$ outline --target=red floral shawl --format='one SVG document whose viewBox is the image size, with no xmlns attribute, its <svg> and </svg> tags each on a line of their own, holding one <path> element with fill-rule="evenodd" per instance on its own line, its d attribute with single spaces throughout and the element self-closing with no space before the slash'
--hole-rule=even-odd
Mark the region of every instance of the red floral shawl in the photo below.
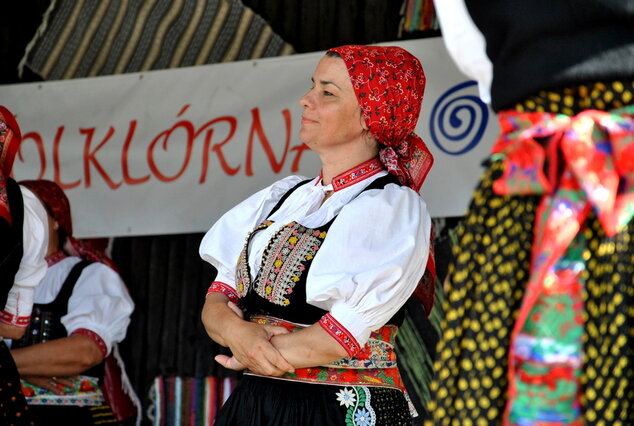
<svg viewBox="0 0 634 426">
<path fill-rule="evenodd" d="M 50 214 L 57 222 L 66 235 L 67 239 L 64 250 L 70 254 L 84 259 L 103 263 L 117 271 L 115 264 L 105 253 L 96 249 L 73 237 L 73 232 L 71 216 L 71 209 L 69 201 L 62 189 L 56 183 L 46 180 L 24 180 L 19 183 L 26 187 L 36 194 L 45 206 Z"/>
</svg>

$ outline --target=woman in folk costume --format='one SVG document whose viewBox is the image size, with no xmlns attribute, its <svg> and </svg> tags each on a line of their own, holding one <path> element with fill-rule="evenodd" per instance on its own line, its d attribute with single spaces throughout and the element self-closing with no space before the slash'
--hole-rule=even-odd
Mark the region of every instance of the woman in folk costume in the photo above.
<svg viewBox="0 0 634 426">
<path fill-rule="evenodd" d="M 210 338 L 232 350 L 233 357 L 218 355 L 216 360 L 228 368 L 247 370 L 217 418 L 217 425 L 345 425 L 360 424 L 411 425 L 411 413 L 397 367 L 393 340 L 403 317 L 403 305 L 414 292 L 428 266 L 434 263 L 430 254 L 431 218 L 418 192 L 432 164 L 432 157 L 421 139 L 413 133 L 420 110 L 426 80 L 419 60 L 399 47 L 345 46 L 329 50 L 318 64 L 312 77 L 312 88 L 299 100 L 303 109 L 299 139 L 318 154 L 322 167 L 319 177 L 289 176 L 254 194 L 225 214 L 206 234 L 200 246 L 200 255 L 219 271 L 208 292 L 202 318 Z M 428 280 L 422 296 L 434 295 Z M 433 299 L 422 297 L 429 313 Z"/>
<path fill-rule="evenodd" d="M 4 338 L 11 339 L 20 338 L 24 333 L 29 322 L 32 306 L 34 288 L 39 284 L 46 272 L 45 256 L 48 243 L 47 215 L 44 207 L 32 192 L 16 183 L 10 176 L 14 160 L 19 148 L 21 137 L 20 129 L 12 113 L 4 107 L 0 106 L 0 344 L 0 425 L 31 425 L 29 411 L 21 391 L 18 373 Z"/>
<path fill-rule="evenodd" d="M 103 365 L 106 357 L 116 350 L 116 344 L 124 339 L 134 304 L 112 261 L 103 253 L 88 246 L 73 237 L 70 204 L 62 189 L 55 183 L 43 179 L 19 182 L 36 194 L 47 208 L 49 216 L 49 245 L 46 259 L 48 267 L 45 277 L 35 291 L 33 312 L 28 332 L 22 339 L 13 342 L 11 351 L 22 379 L 24 392 L 37 425 L 46 425 L 52 419 L 74 425 L 92 425 L 107 420 L 112 424 L 118 424 L 114 406 L 108 383 L 103 380 L 108 374 L 108 364 Z M 136 400 L 132 388 L 127 388 L 128 395 Z"/>
<path fill-rule="evenodd" d="M 432 386 L 435 397 L 430 409 L 434 414 L 433 424 L 582 425 L 634 425 L 634 160 L 634 0 L 584 2 L 525 0 L 515 2 L 466 0 L 445 0 L 436 3 L 445 42 L 460 68 L 479 81 L 498 116 L 501 131 L 459 230 L 454 262 L 447 281 L 447 304 Z"/>
</svg>

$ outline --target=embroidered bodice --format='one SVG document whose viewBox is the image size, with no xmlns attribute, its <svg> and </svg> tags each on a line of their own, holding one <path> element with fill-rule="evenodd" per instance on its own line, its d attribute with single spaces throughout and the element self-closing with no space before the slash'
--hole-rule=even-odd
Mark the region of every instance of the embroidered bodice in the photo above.
<svg viewBox="0 0 634 426">
<path fill-rule="evenodd" d="M 306 179 L 299 176 L 288 177 L 255 194 L 225 214 L 205 235 L 200 248 L 201 257 L 217 268 L 218 272 L 212 291 L 222 291 L 237 301 L 240 295 L 246 295 L 251 285 L 270 312 L 284 312 L 284 302 L 293 303 L 300 293 L 305 291 L 305 303 L 316 309 L 303 324 L 313 324 L 319 313 L 328 312 L 328 324 L 333 324 L 333 332 L 342 331 L 350 340 L 349 348 L 364 346 L 372 331 L 387 323 L 407 300 L 424 271 L 427 259 L 431 221 L 422 198 L 409 188 L 391 182 L 372 189 L 373 183 L 389 175 L 383 170 L 360 167 L 346 173 L 347 179 L 333 179 L 333 185 L 323 186 L 319 176 L 293 190 L 275 211 L 276 206 L 289 190 Z M 324 192 L 333 189 L 334 193 L 324 202 Z M 281 284 L 287 278 L 291 283 Z"/>
</svg>

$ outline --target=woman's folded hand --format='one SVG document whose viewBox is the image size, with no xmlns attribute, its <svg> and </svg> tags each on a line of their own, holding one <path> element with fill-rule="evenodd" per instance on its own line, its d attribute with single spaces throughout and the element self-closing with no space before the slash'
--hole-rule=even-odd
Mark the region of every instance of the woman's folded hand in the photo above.
<svg viewBox="0 0 634 426">
<path fill-rule="evenodd" d="M 225 367 L 234 370 L 248 369 L 255 373 L 271 376 L 280 376 L 288 372 L 294 372 L 293 366 L 287 362 L 277 349 L 271 344 L 270 340 L 273 336 L 290 333 L 285 327 L 257 324 L 240 320 L 225 338 L 234 356 L 216 355 L 215 360 Z"/>
</svg>

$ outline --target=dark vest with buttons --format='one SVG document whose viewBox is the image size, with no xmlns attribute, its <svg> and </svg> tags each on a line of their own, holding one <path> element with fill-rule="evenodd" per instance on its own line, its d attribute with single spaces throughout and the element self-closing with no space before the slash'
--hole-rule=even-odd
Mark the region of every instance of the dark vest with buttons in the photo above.
<svg viewBox="0 0 634 426">
<path fill-rule="evenodd" d="M 57 296 L 52 302 L 45 304 L 34 304 L 31 317 L 30 323 L 23 337 L 13 342 L 12 348 L 20 348 L 61 338 L 67 337 L 67 331 L 61 322 L 61 318 L 68 313 L 68 302 L 72 294 L 75 285 L 84 268 L 90 264 L 90 261 L 82 260 L 75 265 L 64 282 Z"/>
<path fill-rule="evenodd" d="M 76 283 L 84 269 L 93 262 L 82 260 L 73 266 L 56 297 L 52 302 L 45 304 L 34 304 L 31 317 L 30 323 L 24 335 L 21 339 L 13 341 L 12 345 L 12 349 L 25 347 L 57 339 L 63 338 L 68 336 L 66 329 L 60 319 L 68 313 L 68 303 Z M 95 377 L 103 377 L 103 363 L 102 363 L 82 373 L 83 374 Z"/>
</svg>

